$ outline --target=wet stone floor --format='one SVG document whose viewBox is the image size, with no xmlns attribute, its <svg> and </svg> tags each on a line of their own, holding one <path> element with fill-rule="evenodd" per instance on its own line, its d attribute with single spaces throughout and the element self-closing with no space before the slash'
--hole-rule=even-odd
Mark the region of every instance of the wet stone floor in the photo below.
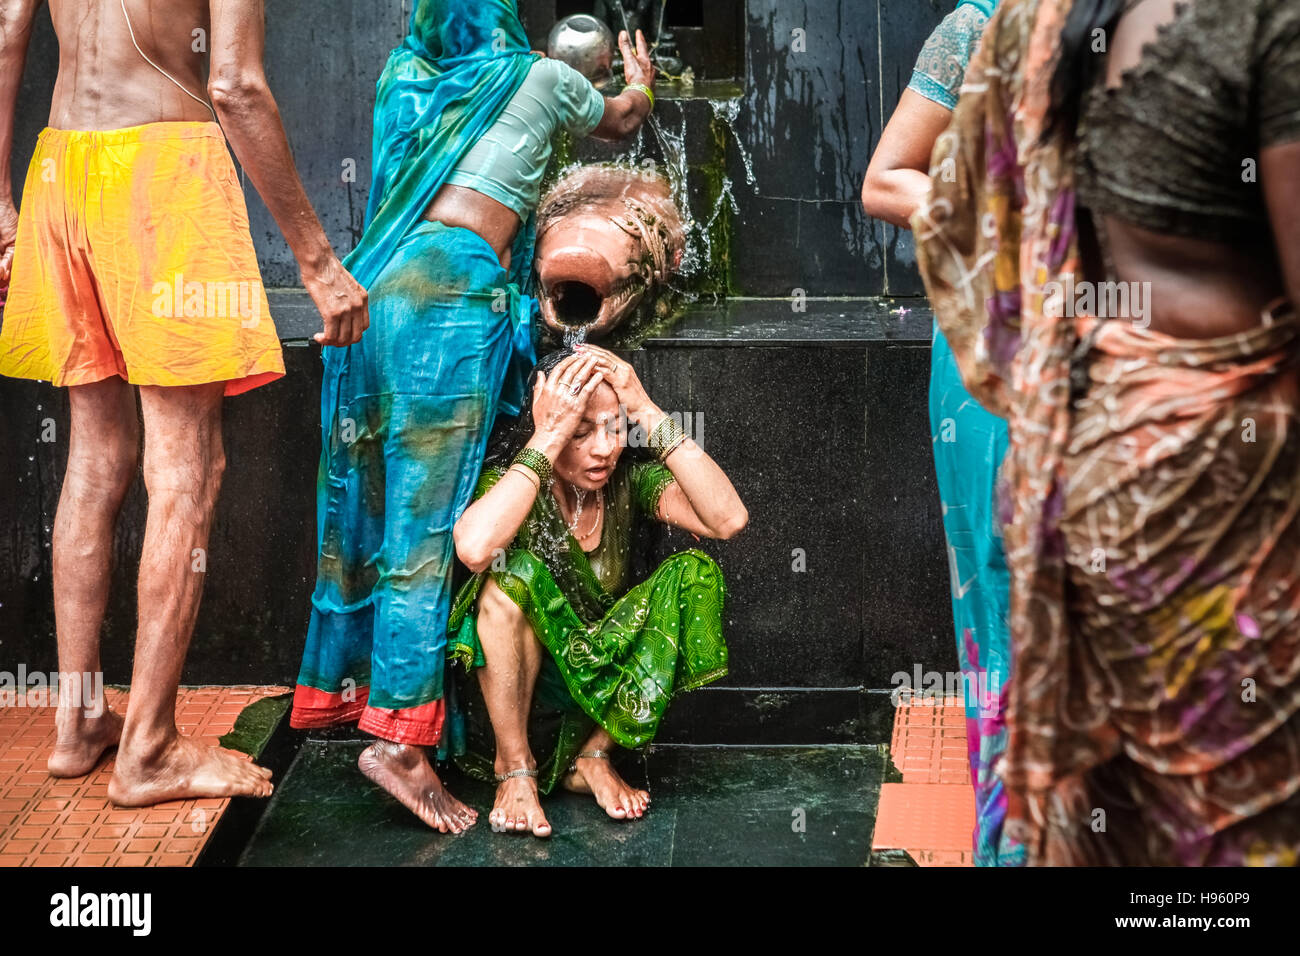
<svg viewBox="0 0 1300 956">
<path fill-rule="evenodd" d="M 239 860 L 241 865 L 303 865 L 517 866 L 540 865 L 682 866 L 701 865 L 862 866 L 868 861 L 877 800 L 888 760 L 885 747 L 659 748 L 644 756 L 624 754 L 617 764 L 629 782 L 650 789 L 654 803 L 643 819 L 625 823 L 609 819 L 591 797 L 555 792 L 543 804 L 555 833 L 546 841 L 523 834 L 494 833 L 487 821 L 494 788 L 449 769 L 443 775 L 452 792 L 479 810 L 479 823 L 461 836 L 442 835 L 430 830 L 358 772 L 356 761 L 365 741 L 309 739 L 303 745 Z"/>
</svg>

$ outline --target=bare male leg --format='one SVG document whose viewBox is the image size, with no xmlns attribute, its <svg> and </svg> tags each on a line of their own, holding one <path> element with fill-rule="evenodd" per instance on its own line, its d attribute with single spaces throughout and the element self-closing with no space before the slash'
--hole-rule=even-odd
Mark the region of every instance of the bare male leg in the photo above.
<svg viewBox="0 0 1300 956">
<path fill-rule="evenodd" d="M 108 796 L 118 806 L 139 806 L 188 797 L 270 796 L 270 771 L 253 764 L 245 755 L 206 745 L 180 735 L 174 720 L 177 690 L 199 607 L 206 557 L 210 529 L 225 462 L 221 432 L 221 404 L 225 385 L 221 383 L 171 388 L 140 386 L 145 431 L 144 476 L 149 502 L 138 589 L 139 623 L 130 698 Z"/>
<path fill-rule="evenodd" d="M 114 377 L 97 383 L 69 388 L 71 423 L 69 455 L 53 530 L 53 589 L 60 673 L 82 675 L 100 673 L 100 634 L 109 594 L 113 532 L 122 501 L 135 476 L 138 458 L 138 428 L 134 388 L 120 378 Z M 74 777 L 89 773 L 107 750 L 118 744 L 123 719 L 107 708 L 102 698 L 86 702 L 80 693 L 62 695 L 56 715 L 57 740 L 47 766 L 52 777 Z"/>
</svg>

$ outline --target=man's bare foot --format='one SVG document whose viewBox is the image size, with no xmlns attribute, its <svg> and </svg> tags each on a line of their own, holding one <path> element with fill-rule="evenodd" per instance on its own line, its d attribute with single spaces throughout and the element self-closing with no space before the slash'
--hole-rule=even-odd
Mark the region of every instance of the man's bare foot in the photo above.
<svg viewBox="0 0 1300 956">
<path fill-rule="evenodd" d="M 144 759 L 136 757 L 127 745 L 120 746 L 108 788 L 109 800 L 116 805 L 127 807 L 152 805 L 170 800 L 192 798 L 218 798 L 238 796 L 268 797 L 272 794 L 271 771 L 256 764 L 247 755 L 206 744 L 178 734 L 155 755 Z"/>
<path fill-rule="evenodd" d="M 93 718 L 80 709 L 66 712 L 61 708 L 56 716 L 56 743 L 46 765 L 52 777 L 79 777 L 90 773 L 98 764 L 107 751 L 117 746 L 122 732 L 123 718 L 105 706 L 102 712 Z"/>
<path fill-rule="evenodd" d="M 551 836 L 552 829 L 541 808 L 536 780 L 530 776 L 511 777 L 499 784 L 493 809 L 489 817 L 493 832 L 529 832 L 542 839 Z"/>
<path fill-rule="evenodd" d="M 608 758 L 580 758 L 575 761 L 576 769 L 562 779 L 562 785 L 569 791 L 594 795 L 597 803 L 614 819 L 640 818 L 648 807 L 651 798 L 647 791 L 632 788 L 617 774 Z"/>
<path fill-rule="evenodd" d="M 451 795 L 442 784 L 421 747 L 380 740 L 363 751 L 357 763 L 364 775 L 381 787 L 430 826 L 442 832 L 459 833 L 476 823 L 477 813 Z"/>
</svg>

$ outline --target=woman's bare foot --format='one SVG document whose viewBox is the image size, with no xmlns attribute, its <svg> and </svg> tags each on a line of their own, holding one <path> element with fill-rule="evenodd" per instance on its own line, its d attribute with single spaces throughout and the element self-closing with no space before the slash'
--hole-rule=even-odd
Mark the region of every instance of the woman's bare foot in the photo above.
<svg viewBox="0 0 1300 956">
<path fill-rule="evenodd" d="M 108 788 L 109 799 L 118 806 L 130 807 L 151 805 L 171 800 L 190 798 L 217 798 L 238 796 L 269 797 L 273 790 L 271 771 L 256 764 L 247 755 L 202 743 L 178 734 L 149 757 L 138 758 L 127 745 L 120 746 Z"/>
<path fill-rule="evenodd" d="M 551 835 L 552 829 L 541 808 L 536 778 L 520 776 L 510 778 L 500 783 L 497 790 L 494 806 L 489 817 L 493 832 L 516 832 L 531 831 L 534 836 L 545 838 Z M 498 769 L 498 773 L 506 771 Z"/>
<path fill-rule="evenodd" d="M 61 708 L 56 716 L 56 743 L 46 765 L 52 777 L 79 777 L 90 773 L 99 763 L 105 753 L 119 744 L 124 718 L 105 706 L 102 713 L 92 718 L 81 709 L 65 711 Z"/>
<path fill-rule="evenodd" d="M 363 751 L 358 760 L 358 766 L 365 776 L 385 790 L 429 826 L 443 832 L 459 833 L 476 823 L 477 813 L 451 795 L 441 782 L 421 747 L 380 740 Z"/>
<path fill-rule="evenodd" d="M 580 758 L 575 761 L 576 769 L 562 780 L 562 785 L 569 791 L 594 795 L 597 803 L 614 819 L 640 818 L 648 807 L 651 798 L 647 791 L 632 788 L 615 772 L 608 758 Z"/>
</svg>

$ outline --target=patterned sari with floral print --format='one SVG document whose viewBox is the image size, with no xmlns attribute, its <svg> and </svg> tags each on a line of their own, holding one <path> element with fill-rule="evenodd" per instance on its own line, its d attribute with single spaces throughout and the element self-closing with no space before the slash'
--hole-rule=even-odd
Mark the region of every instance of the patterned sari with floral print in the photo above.
<svg viewBox="0 0 1300 956">
<path fill-rule="evenodd" d="M 1183 340 L 1118 321 L 1062 317 L 1057 296 L 1080 272 L 1071 141 L 1043 137 L 1055 51 L 1072 0 L 1003 0 L 972 65 L 953 122 L 935 146 L 930 199 L 913 219 L 920 266 L 940 324 L 972 395 L 1009 421 L 1010 445 L 1000 483 L 1011 593 L 1012 672 L 1008 697 L 1008 746 L 999 770 L 1008 792 L 1007 832 L 1024 844 L 1031 864 L 1295 864 L 1300 849 L 1300 434 L 1296 357 L 1300 336 L 1290 307 L 1272 308 L 1251 332 L 1215 339 Z"/>
</svg>

